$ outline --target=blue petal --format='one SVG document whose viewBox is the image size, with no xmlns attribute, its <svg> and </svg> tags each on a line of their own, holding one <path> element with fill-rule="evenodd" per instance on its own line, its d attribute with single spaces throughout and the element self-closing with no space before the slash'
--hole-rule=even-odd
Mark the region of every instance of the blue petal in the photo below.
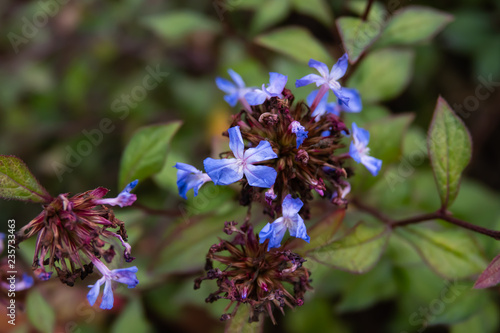
<svg viewBox="0 0 500 333">
<path fill-rule="evenodd" d="M 349 154 L 353 160 L 357 162 L 357 163 L 361 163 L 361 157 L 355 144 L 352 140 L 351 142 L 349 152 Z"/>
<path fill-rule="evenodd" d="M 243 170 L 237 165 L 238 161 L 237 159 L 218 159 L 206 158 L 203 163 L 206 171 L 209 176 L 216 185 L 227 185 L 235 182 L 243 178 Z"/>
<path fill-rule="evenodd" d="M 186 194 L 188 190 L 197 186 L 200 181 L 199 175 L 203 174 L 201 171 L 190 165 L 183 163 L 177 163 L 174 167 L 178 169 L 177 174 L 177 184 L 179 195 L 185 199 L 187 199 Z M 203 184 L 202 182 L 198 188 Z M 197 189 L 194 191 L 197 192 Z"/>
<path fill-rule="evenodd" d="M 135 180 L 128 184 L 122 192 L 122 193 L 127 192 L 125 193 L 130 193 L 130 191 L 136 187 L 138 183 L 138 179 Z"/>
<path fill-rule="evenodd" d="M 220 77 L 217 77 L 215 80 L 217 87 L 221 90 L 228 94 L 231 94 L 238 90 L 237 89 L 236 85 L 228 80 Z"/>
<path fill-rule="evenodd" d="M 268 88 L 266 89 L 272 94 L 281 95 L 282 92 L 287 82 L 287 76 L 279 73 L 271 72 L 270 75 L 270 83 Z"/>
<path fill-rule="evenodd" d="M 244 173 L 248 181 L 249 185 L 259 187 L 266 188 L 270 188 L 275 182 L 277 176 L 277 172 L 274 168 L 266 166 L 256 166 L 248 163 L 244 169 Z"/>
<path fill-rule="evenodd" d="M 300 146 L 308 136 L 308 131 L 305 131 L 305 128 L 297 121 L 293 121 L 291 125 L 292 131 L 292 132 L 296 134 L 296 147 L 298 150 Z"/>
<path fill-rule="evenodd" d="M 139 282 L 135 274 L 138 270 L 139 269 L 135 266 L 123 269 L 116 269 L 111 271 L 111 272 L 113 279 L 120 283 L 127 284 L 129 289 L 130 288 L 134 288 Z"/>
<path fill-rule="evenodd" d="M 22 277 L 18 282 L 16 278 L 15 289 L 16 291 L 20 291 L 31 288 L 32 287 L 34 283 L 34 278 L 27 274 L 25 272 Z"/>
<path fill-rule="evenodd" d="M 264 243 L 265 239 L 269 239 L 268 250 L 272 248 L 281 247 L 281 242 L 283 238 L 286 231 L 286 227 L 283 222 L 283 217 L 280 217 L 271 224 L 268 223 L 259 233 L 260 243 Z"/>
<path fill-rule="evenodd" d="M 356 124 L 354 122 L 352 125 L 352 131 L 353 139 L 354 139 L 357 146 L 361 146 L 365 147 L 368 145 L 369 141 L 370 135 L 368 130 L 362 128 L 358 128 Z"/>
<path fill-rule="evenodd" d="M 296 80 L 296 84 L 295 85 L 296 87 L 300 87 L 308 85 L 312 83 L 316 83 L 317 86 L 319 86 L 327 81 L 323 78 L 322 77 L 315 74 L 309 74 L 300 79 Z"/>
<path fill-rule="evenodd" d="M 361 111 L 362 109 L 362 103 L 361 98 L 357 90 L 356 89 L 348 88 L 342 88 L 342 95 L 344 96 L 344 101 L 346 97 L 348 99 L 348 103 L 346 105 L 343 101 L 343 100 L 339 100 L 339 104 L 342 108 L 343 111 L 347 112 L 356 113 Z"/>
<path fill-rule="evenodd" d="M 104 277 L 100 279 L 93 285 L 90 285 L 91 289 L 89 291 L 87 295 L 87 299 L 88 299 L 90 305 L 93 306 L 95 303 L 99 294 L 100 288 L 105 279 Z"/>
<path fill-rule="evenodd" d="M 228 69 L 228 73 L 232 79 L 236 84 L 239 88 L 245 88 L 245 84 L 240 75 L 233 70 L 232 69 Z"/>
<path fill-rule="evenodd" d="M 113 290 L 112 292 L 111 281 L 107 278 L 105 283 L 102 300 L 100 306 L 101 309 L 110 309 L 113 307 L 114 303 Z"/>
<path fill-rule="evenodd" d="M 248 103 L 253 106 L 256 105 L 260 105 L 265 102 L 268 96 L 265 92 L 259 89 L 252 90 L 254 91 L 249 92 L 244 96 Z"/>
<path fill-rule="evenodd" d="M 349 105 L 349 100 L 351 99 L 345 95 L 344 94 L 344 89 L 338 89 L 331 84 L 330 83 L 330 88 L 334 93 L 338 100 L 339 105 L 341 103 L 344 105 Z"/>
<path fill-rule="evenodd" d="M 272 237 L 273 231 L 272 225 L 269 223 L 267 223 L 259 233 L 260 244 L 264 243 L 266 239 L 270 239 Z"/>
<path fill-rule="evenodd" d="M 302 218 L 300 215 L 296 214 L 294 218 L 292 219 L 294 223 L 292 225 L 289 230 L 291 236 L 305 240 L 306 242 L 310 242 L 310 238 L 307 234 L 307 232 L 306 227 Z"/>
<path fill-rule="evenodd" d="M 246 150 L 243 157 L 246 163 L 254 163 L 263 161 L 271 159 L 277 158 L 278 156 L 273 150 L 269 142 L 265 140 L 259 142 L 258 146 L 254 148 L 250 148 Z"/>
<path fill-rule="evenodd" d="M 361 162 L 369 171 L 373 176 L 376 176 L 380 170 L 382 165 L 382 161 L 379 159 L 375 158 L 371 156 L 366 155 L 361 157 Z"/>
<path fill-rule="evenodd" d="M 299 198 L 293 199 L 291 195 L 289 194 L 288 194 L 283 201 L 282 206 L 282 215 L 286 217 L 291 217 L 298 214 L 303 205 L 303 203 Z"/>
<path fill-rule="evenodd" d="M 179 162 L 177 163 L 173 166 L 179 170 L 186 171 L 188 172 L 185 174 L 194 173 L 200 173 L 202 172 L 193 166 L 185 163 L 181 163 Z"/>
<path fill-rule="evenodd" d="M 243 159 L 244 153 L 244 143 L 241 135 L 240 128 L 239 126 L 235 126 L 228 129 L 229 137 L 230 143 L 229 141 L 229 146 L 234 155 L 237 159 Z"/>
<path fill-rule="evenodd" d="M 310 59 L 308 63 L 309 67 L 314 68 L 320 73 L 323 78 L 327 78 L 329 76 L 329 72 L 328 67 L 327 65 L 321 62 L 317 61 L 313 59 Z"/>
<path fill-rule="evenodd" d="M 224 96 L 224 100 L 231 106 L 233 107 L 237 104 L 239 97 L 239 93 L 237 92 L 233 92 L 235 93 L 228 94 Z"/>
<path fill-rule="evenodd" d="M 348 55 L 346 52 L 337 62 L 332 68 L 332 69 L 329 76 L 329 80 L 334 80 L 336 81 L 342 77 L 343 77 L 347 69 L 348 65 Z"/>
</svg>

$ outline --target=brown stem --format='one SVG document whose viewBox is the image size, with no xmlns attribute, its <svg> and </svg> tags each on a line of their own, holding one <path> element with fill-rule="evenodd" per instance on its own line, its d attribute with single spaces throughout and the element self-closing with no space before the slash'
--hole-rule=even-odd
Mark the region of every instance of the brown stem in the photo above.
<svg viewBox="0 0 500 333">
<path fill-rule="evenodd" d="M 364 11 L 362 18 L 361 17 L 362 21 L 366 21 L 370 12 L 370 10 L 374 1 L 373 0 L 369 0 L 365 9 L 365 13 Z"/>
</svg>

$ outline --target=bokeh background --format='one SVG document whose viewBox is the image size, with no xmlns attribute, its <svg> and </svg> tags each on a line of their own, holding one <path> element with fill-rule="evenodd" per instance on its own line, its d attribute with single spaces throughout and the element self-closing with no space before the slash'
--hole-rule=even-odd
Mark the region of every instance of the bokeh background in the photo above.
<svg viewBox="0 0 500 333">
<path fill-rule="evenodd" d="M 136 332 L 149 331 L 190 332 L 222 332 L 224 326 L 218 319 L 226 304 L 204 304 L 210 286 L 194 292 L 191 282 L 201 271 L 207 249 L 222 235 L 221 222 L 243 216 L 246 209 L 235 207 L 236 190 L 207 187 L 212 196 L 186 203 L 176 193 L 174 163 L 185 162 L 201 168 L 203 159 L 228 144 L 220 135 L 227 127 L 233 110 L 225 103 L 213 80 L 218 76 L 226 77 L 228 67 L 240 73 L 248 85 L 258 86 L 267 81 L 269 70 L 289 75 L 288 85 L 300 100 L 306 97 L 310 89 L 293 89 L 293 81 L 311 72 L 301 54 L 304 38 L 270 41 L 264 37 L 282 28 L 297 27 L 322 46 L 330 56 L 329 67 L 345 52 L 334 20 L 341 16 L 357 15 L 355 8 L 364 8 L 366 2 L 319 0 L 138 1 L 57 0 L 17 1 L 4 0 L 0 4 L 0 154 L 13 154 L 23 159 L 50 193 L 78 193 L 101 186 L 111 189 L 111 196 L 118 192 L 118 175 L 121 155 L 133 132 L 142 126 L 180 120 L 184 123 L 172 142 L 163 171 L 138 186 L 138 207 L 116 211 L 127 224 L 142 284 L 136 289 L 117 288 L 115 307 L 109 312 L 86 304 L 87 281 L 70 288 L 55 280 L 36 284 L 34 301 L 41 313 L 19 314 L 15 331 L 1 319 L 0 331 L 28 332 L 55 324 L 56 332 Z M 428 6 L 452 14 L 455 19 L 432 40 L 407 47 L 414 53 L 410 72 L 401 92 L 359 116 L 358 123 L 392 114 L 414 111 L 415 118 L 404 146 L 410 150 L 425 137 L 438 94 L 444 97 L 452 107 L 463 104 L 468 96 L 474 96 L 482 80 L 500 82 L 500 1 L 401 1 L 398 8 L 413 5 Z M 417 332 L 423 325 L 411 323 L 410 315 L 440 296 L 443 280 L 417 260 L 402 270 L 390 249 L 373 271 L 361 276 L 319 268 L 313 272 L 315 291 L 302 307 L 278 316 L 278 327 L 266 322 L 266 331 L 281 332 Z M 497 82 L 489 96 L 463 118 L 473 137 L 473 158 L 467 170 L 462 192 L 452 210 L 470 222 L 499 229 L 500 152 L 500 88 Z M 427 332 L 462 332 L 478 326 L 481 332 L 496 332 L 498 324 L 498 289 L 475 298 L 464 295 L 441 313 Z M 374 201 L 390 213 L 419 212 L 437 208 L 438 201 L 428 162 L 424 162 L 413 176 L 395 191 Z M 0 200 L 0 230 L 5 232 L 7 219 L 15 218 L 18 229 L 39 213 L 39 205 Z M 69 170 L 58 169 L 82 141 L 89 140 L 87 134 L 99 128 L 102 119 L 109 119 L 113 127 Z M 19 260 L 29 272 L 34 243 L 26 242 L 18 252 Z M 146 88 L 144 97 L 138 91 L 150 71 L 161 73 L 154 88 Z M 478 236 L 488 259 L 496 255 L 499 246 Z M 378 75 L 399 75 L 389 71 Z"/>
</svg>

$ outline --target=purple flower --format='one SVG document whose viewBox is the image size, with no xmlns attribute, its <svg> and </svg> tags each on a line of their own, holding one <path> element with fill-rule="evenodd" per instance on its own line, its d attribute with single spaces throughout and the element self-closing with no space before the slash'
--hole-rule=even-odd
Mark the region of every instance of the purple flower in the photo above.
<svg viewBox="0 0 500 333">
<path fill-rule="evenodd" d="M 349 155 L 358 163 L 362 163 L 370 172 L 374 176 L 376 176 L 381 168 L 382 164 L 382 161 L 371 156 L 369 156 L 369 148 L 367 147 L 369 140 L 370 135 L 366 129 L 358 128 L 354 122 L 352 125 L 352 134 L 353 140 L 350 146 Z"/>
<path fill-rule="evenodd" d="M 349 113 L 359 113 L 362 109 L 362 104 L 360 96 L 356 89 L 348 88 L 342 88 L 342 94 L 350 100 L 348 104 L 343 103 L 339 98 L 338 103 L 334 102 L 327 103 L 328 95 L 327 91 L 319 102 L 312 114 L 316 121 L 323 115 L 326 113 L 332 113 L 339 116 L 341 111 Z M 307 96 L 307 103 L 311 106 L 315 99 L 319 91 L 320 90 L 314 90 Z"/>
<path fill-rule="evenodd" d="M 121 207 L 128 206 L 132 205 L 136 200 L 137 198 L 135 194 L 131 194 L 130 191 L 135 188 L 138 183 L 138 180 L 134 180 L 133 182 L 129 183 L 121 193 L 115 198 L 98 199 L 93 201 L 96 204 L 105 204 L 113 206 L 117 205 Z"/>
<path fill-rule="evenodd" d="M 275 220 L 272 224 L 268 223 L 259 233 L 260 243 L 264 243 L 265 239 L 269 239 L 268 249 L 282 246 L 281 242 L 287 229 L 288 229 L 291 236 L 304 239 L 308 243 L 311 238 L 307 235 L 307 231 L 303 219 L 298 213 L 303 205 L 302 201 L 298 198 L 294 200 L 289 193 L 283 201 L 282 208 L 282 214 L 283 216 Z"/>
<path fill-rule="evenodd" d="M 179 195 L 185 199 L 187 199 L 187 192 L 192 188 L 194 192 L 194 196 L 198 196 L 198 191 L 205 182 L 211 181 L 211 178 L 205 173 L 188 164 L 182 163 L 177 163 L 174 167 L 178 169 L 177 174 L 177 184 L 179 192 Z"/>
<path fill-rule="evenodd" d="M 127 284 L 128 288 L 134 288 L 139 282 L 135 274 L 139 270 L 135 266 L 130 268 L 109 270 L 98 258 L 92 258 L 92 261 L 95 267 L 97 267 L 103 276 L 93 285 L 87 286 L 91 288 L 87 295 L 87 299 L 92 307 L 96 301 L 99 294 L 101 285 L 104 284 L 104 288 L 103 295 L 100 307 L 102 309 L 111 309 L 113 306 L 114 300 L 111 282 L 112 280 L 125 284 Z"/>
<path fill-rule="evenodd" d="M 289 128 L 290 128 L 292 132 L 296 134 L 296 148 L 298 149 L 300 146 L 308 136 L 308 131 L 305 131 L 305 127 L 301 125 L 299 121 L 294 121 L 290 124 Z"/>
<path fill-rule="evenodd" d="M 228 72 L 234 83 L 230 81 L 223 78 L 217 77 L 215 81 L 218 88 L 228 94 L 224 96 L 225 101 L 231 106 L 235 106 L 239 100 L 243 102 L 245 94 L 249 92 L 253 88 L 246 88 L 245 84 L 240 75 L 231 69 L 228 69 Z"/>
<path fill-rule="evenodd" d="M 243 174 L 247 178 L 249 185 L 258 187 L 269 188 L 274 184 L 277 174 L 275 169 L 267 166 L 255 165 L 253 164 L 278 157 L 268 141 L 260 141 L 257 147 L 244 150 L 244 145 L 239 126 L 235 126 L 228 130 L 230 142 L 229 146 L 235 157 L 227 159 L 218 159 L 206 158 L 204 161 L 204 166 L 209 176 L 216 185 L 227 185 L 235 182 L 243 178 Z"/>
<path fill-rule="evenodd" d="M 268 99 L 272 97 L 276 97 L 283 98 L 282 92 L 287 82 L 287 76 L 278 73 L 270 72 L 270 82 L 266 89 L 264 84 L 262 85 L 262 89 L 255 89 L 247 93 L 245 96 L 246 99 L 250 105 L 259 105 L 263 103 Z"/>
<path fill-rule="evenodd" d="M 346 104 L 347 104 L 349 100 L 348 96 L 344 96 L 342 88 L 338 80 L 344 76 L 348 65 L 348 56 L 346 52 L 332 68 L 330 73 L 326 64 L 312 59 L 311 58 L 308 64 L 310 68 L 315 68 L 321 75 L 314 74 L 310 74 L 296 81 L 296 87 L 300 87 L 314 83 L 319 87 L 321 86 L 332 90 L 336 96 Z M 324 93 L 319 97 L 322 98 Z"/>
</svg>

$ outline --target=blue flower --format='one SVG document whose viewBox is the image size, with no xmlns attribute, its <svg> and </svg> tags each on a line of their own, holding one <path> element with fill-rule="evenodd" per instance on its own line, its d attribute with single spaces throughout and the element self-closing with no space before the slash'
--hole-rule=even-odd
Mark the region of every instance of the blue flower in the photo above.
<svg viewBox="0 0 500 333">
<path fill-rule="evenodd" d="M 382 161 L 371 156 L 369 156 L 369 148 L 367 147 L 369 140 L 370 135 L 366 129 L 358 128 L 354 122 L 352 125 L 352 134 L 353 140 L 350 146 L 349 155 L 358 163 L 362 163 L 370 172 L 374 176 L 376 176 L 380 170 L 382 165 Z"/>
<path fill-rule="evenodd" d="M 235 157 L 227 159 L 219 159 L 205 158 L 204 165 L 208 175 L 216 185 L 227 185 L 235 182 L 243 178 L 243 174 L 247 178 L 249 185 L 258 187 L 269 188 L 274 184 L 277 174 L 275 169 L 267 166 L 255 165 L 253 164 L 278 157 L 268 141 L 261 141 L 257 147 L 248 149 L 244 152 L 244 145 L 239 126 L 235 126 L 228 130 L 230 142 L 229 146 Z"/>
<path fill-rule="evenodd" d="M 94 200 L 95 204 L 107 204 L 112 206 L 116 206 L 117 205 L 121 207 L 128 206 L 132 205 L 137 199 L 136 195 L 135 194 L 131 194 L 130 191 L 135 188 L 138 183 L 138 180 L 134 180 L 133 182 L 129 183 L 121 193 L 115 198 L 109 198 Z"/>
<path fill-rule="evenodd" d="M 346 52 L 332 68 L 329 73 L 328 68 L 324 63 L 311 59 L 308 64 L 310 68 L 315 68 L 321 75 L 314 74 L 310 74 L 296 81 L 296 87 L 300 87 L 314 83 L 318 87 L 322 86 L 323 90 L 327 89 L 331 89 L 338 98 L 347 104 L 349 100 L 348 96 L 344 96 L 342 88 L 338 80 L 343 77 L 347 69 L 348 63 L 348 56 Z M 320 98 L 322 98 L 323 92 Z"/>
<path fill-rule="evenodd" d="M 360 95 L 356 89 L 348 88 L 342 88 L 342 94 L 349 99 L 349 103 L 347 105 L 339 99 L 338 103 L 334 102 L 327 103 L 328 95 L 328 91 L 321 99 L 312 114 L 316 121 L 323 115 L 326 113 L 332 113 L 339 116 L 341 111 L 349 113 L 359 113 L 362 109 L 362 103 Z M 314 90 L 307 96 L 307 103 L 311 106 L 315 99 L 319 91 L 320 90 Z"/>
<path fill-rule="evenodd" d="M 245 94 L 249 92 L 252 88 L 246 88 L 245 84 L 240 75 L 231 69 L 229 69 L 228 72 L 234 82 L 234 83 L 227 80 L 223 78 L 217 77 L 215 81 L 218 88 L 228 94 L 224 96 L 225 101 L 231 106 L 235 106 L 239 100 L 243 102 Z"/>
<path fill-rule="evenodd" d="M 250 105 L 259 105 L 263 103 L 268 99 L 272 97 L 276 97 L 283 98 L 282 92 L 287 82 L 287 76 L 278 73 L 270 72 L 270 82 L 266 89 L 264 84 L 262 85 L 262 89 L 255 89 L 245 95 L 246 99 Z"/>
<path fill-rule="evenodd" d="M 294 200 L 289 193 L 282 202 L 282 214 L 283 216 L 275 220 L 272 224 L 268 223 L 259 233 L 260 243 L 264 243 L 265 239 L 269 239 L 268 249 L 282 246 L 281 242 L 287 229 L 288 229 L 291 236 L 304 239 L 307 243 L 311 238 L 307 235 L 307 231 L 303 219 L 298 213 L 303 205 L 302 201 L 298 198 Z"/>
<path fill-rule="evenodd" d="M 210 177 L 205 173 L 188 164 L 182 163 L 177 163 L 174 167 L 178 169 L 177 174 L 177 183 L 179 195 L 185 199 L 187 199 L 187 192 L 192 188 L 194 192 L 194 196 L 198 196 L 198 191 L 205 182 L 211 181 Z"/>
<path fill-rule="evenodd" d="M 87 295 L 87 299 L 92 307 L 96 301 L 99 294 L 101 285 L 104 284 L 104 288 L 103 295 L 100 307 L 102 309 L 111 309 L 113 306 L 114 300 L 111 282 L 116 281 L 122 283 L 127 284 L 128 288 L 134 288 L 139 282 L 135 274 L 139 270 L 135 266 L 130 268 L 109 270 L 98 258 L 92 258 L 93 265 L 97 267 L 103 276 L 93 285 L 87 286 L 91 288 Z"/>
<path fill-rule="evenodd" d="M 299 147 L 304 141 L 308 136 L 308 131 L 305 131 L 305 127 L 301 125 L 299 121 L 294 121 L 290 124 L 290 128 L 292 132 L 296 134 L 296 148 L 298 149 Z"/>
<path fill-rule="evenodd" d="M 15 291 L 20 291 L 28 289 L 32 287 L 34 283 L 34 278 L 29 275 L 25 273 L 24 272 L 22 278 L 15 278 Z M 2 281 L 1 284 L 3 288 L 8 290 L 10 288 L 10 284 L 7 282 Z"/>
</svg>

